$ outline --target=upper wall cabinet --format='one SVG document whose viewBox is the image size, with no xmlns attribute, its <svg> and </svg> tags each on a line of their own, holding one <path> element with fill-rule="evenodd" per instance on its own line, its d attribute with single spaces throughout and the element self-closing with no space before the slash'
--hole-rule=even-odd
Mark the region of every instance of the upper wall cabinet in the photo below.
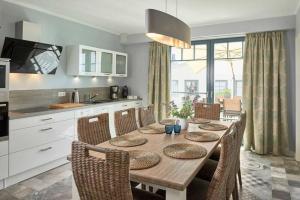
<svg viewBox="0 0 300 200">
<path fill-rule="evenodd" d="M 67 46 L 67 71 L 69 75 L 78 76 L 106 76 L 127 77 L 127 54 L 113 51 L 96 48 L 82 45 L 75 46 Z"/>
</svg>

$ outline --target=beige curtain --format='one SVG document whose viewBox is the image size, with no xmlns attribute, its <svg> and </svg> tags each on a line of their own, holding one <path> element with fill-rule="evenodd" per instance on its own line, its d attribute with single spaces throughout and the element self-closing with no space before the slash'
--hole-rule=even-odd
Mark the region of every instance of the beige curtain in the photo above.
<svg viewBox="0 0 300 200">
<path fill-rule="evenodd" d="M 284 32 L 266 32 L 264 33 L 252 33 L 246 35 L 244 61 L 243 84 L 243 98 L 244 108 L 247 113 L 247 122 L 244 140 L 245 149 L 249 150 L 252 149 L 255 153 L 262 154 L 273 153 L 274 155 L 278 155 L 282 154 L 289 155 L 288 113 L 287 106 L 287 73 L 286 50 L 284 38 Z"/>
<path fill-rule="evenodd" d="M 170 100 L 170 49 L 168 46 L 155 42 L 151 42 L 150 45 L 149 67 L 148 76 L 148 100 L 149 104 L 154 104 L 154 111 L 156 120 L 160 120 L 166 118 L 167 112 L 167 106 Z"/>
</svg>

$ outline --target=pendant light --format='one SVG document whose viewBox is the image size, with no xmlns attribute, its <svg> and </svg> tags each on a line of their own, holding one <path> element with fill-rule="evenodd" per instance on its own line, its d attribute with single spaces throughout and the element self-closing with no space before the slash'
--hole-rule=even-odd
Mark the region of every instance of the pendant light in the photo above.
<svg viewBox="0 0 300 200">
<path fill-rule="evenodd" d="M 175 47 L 180 48 L 191 48 L 191 34 L 190 27 L 185 23 L 177 18 L 177 0 L 176 1 L 176 17 L 166 13 L 167 11 L 167 0 L 166 1 L 166 12 L 161 11 L 153 9 L 147 9 L 145 14 L 146 22 L 146 27 L 147 31 L 146 36 L 153 40 L 166 45 Z"/>
</svg>

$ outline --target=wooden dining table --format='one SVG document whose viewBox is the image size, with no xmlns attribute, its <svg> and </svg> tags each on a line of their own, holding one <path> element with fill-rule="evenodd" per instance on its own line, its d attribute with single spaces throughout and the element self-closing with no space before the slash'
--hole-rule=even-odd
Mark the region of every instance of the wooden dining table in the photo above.
<svg viewBox="0 0 300 200">
<path fill-rule="evenodd" d="M 145 144 L 133 147 L 119 147 L 111 145 L 109 141 L 96 145 L 103 148 L 117 149 L 126 151 L 137 150 L 141 150 L 154 152 L 160 155 L 161 159 L 159 163 L 153 167 L 147 169 L 137 170 L 130 170 L 130 180 L 136 182 L 141 183 L 154 188 L 162 189 L 166 191 L 166 200 L 186 200 L 186 192 L 189 184 L 200 170 L 210 156 L 219 144 L 226 130 L 220 131 L 208 131 L 200 129 L 197 124 L 192 124 L 190 123 L 187 130 L 182 130 L 179 135 L 155 134 L 143 134 L 137 130 L 127 134 L 140 135 L 148 140 Z M 163 148 L 171 144 L 175 144 L 176 143 L 186 143 L 199 145 L 203 147 L 207 150 L 207 154 L 205 157 L 197 159 L 177 159 L 166 156 L 163 152 Z M 215 133 L 219 135 L 221 139 L 211 142 L 194 142 L 184 138 L 184 134 L 188 132 L 198 131 L 202 131 Z M 103 154 L 95 152 L 90 152 L 90 155 L 96 157 L 103 158 Z M 232 123 L 230 122 L 212 121 L 212 122 L 225 125 L 229 127 Z"/>
</svg>

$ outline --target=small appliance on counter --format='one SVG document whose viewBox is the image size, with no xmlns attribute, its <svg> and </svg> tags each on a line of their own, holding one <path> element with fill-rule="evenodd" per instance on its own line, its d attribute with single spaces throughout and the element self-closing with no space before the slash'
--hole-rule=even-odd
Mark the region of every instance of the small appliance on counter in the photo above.
<svg viewBox="0 0 300 200">
<path fill-rule="evenodd" d="M 128 96 L 129 91 L 128 93 L 128 87 L 126 85 L 122 87 L 122 96 L 123 98 L 127 98 Z"/>
<path fill-rule="evenodd" d="M 77 89 L 74 89 L 74 91 L 72 93 L 71 103 L 79 103 L 79 93 Z"/>
<path fill-rule="evenodd" d="M 110 96 L 112 100 L 117 100 L 118 99 L 119 87 L 120 86 L 111 86 L 110 89 Z"/>
</svg>

